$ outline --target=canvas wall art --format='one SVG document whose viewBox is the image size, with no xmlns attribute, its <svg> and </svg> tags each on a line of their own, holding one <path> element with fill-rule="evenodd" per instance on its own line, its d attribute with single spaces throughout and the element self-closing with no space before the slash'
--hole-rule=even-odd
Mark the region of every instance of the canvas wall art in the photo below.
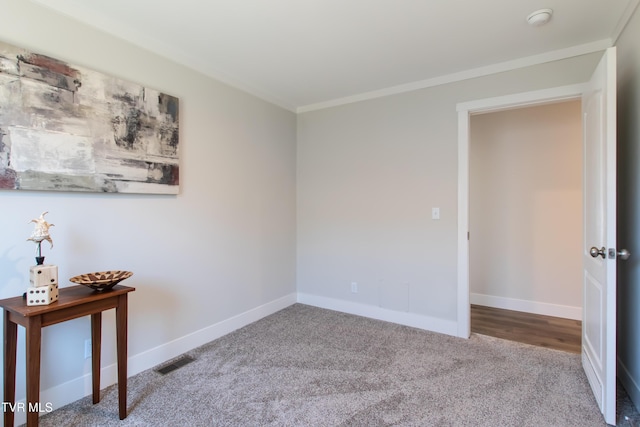
<svg viewBox="0 0 640 427">
<path fill-rule="evenodd" d="M 0 42 L 0 189 L 77 191 L 127 193 L 177 194 L 179 187 L 179 99 L 161 92 L 6 44 Z"/>
</svg>

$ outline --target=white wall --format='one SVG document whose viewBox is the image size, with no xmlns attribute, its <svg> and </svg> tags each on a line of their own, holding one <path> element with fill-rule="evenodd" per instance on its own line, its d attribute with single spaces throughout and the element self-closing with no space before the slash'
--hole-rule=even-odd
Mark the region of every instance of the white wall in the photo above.
<svg viewBox="0 0 640 427">
<path fill-rule="evenodd" d="M 163 91 L 180 98 L 180 194 L 176 196 L 0 191 L 0 299 L 22 294 L 28 284 L 28 267 L 34 263 L 35 244 L 26 241 L 34 227 L 27 222 L 47 209 L 47 220 L 55 224 L 51 231 L 55 246 L 52 251 L 43 245 L 47 263 L 58 264 L 61 284 L 70 285 L 67 279 L 77 274 L 106 269 L 130 269 L 135 275 L 122 284 L 137 287 L 129 299 L 129 335 L 130 375 L 295 301 L 295 160 L 296 115 L 181 66 L 26 1 L 0 0 L 0 40 Z M 90 372 L 90 360 L 84 360 L 84 340 L 90 337 L 89 317 L 45 328 L 43 339 L 42 390 L 54 390 L 57 397 L 70 402 L 90 391 L 81 377 Z M 103 366 L 113 368 L 115 361 L 113 309 L 103 316 Z M 24 397 L 24 343 L 21 331 L 18 358 L 18 397 Z M 54 398 L 45 392 L 43 399 Z M 110 380 L 106 374 L 103 386 Z"/>
<path fill-rule="evenodd" d="M 576 319 L 581 319 L 582 293 L 582 120 L 580 101 L 572 101 L 471 116 L 470 140 L 470 280 L 471 302 L 494 307 Z"/>
<path fill-rule="evenodd" d="M 593 54 L 426 89 L 302 114 L 298 117 L 298 187 L 297 282 L 300 298 L 304 302 L 361 313 L 377 313 L 381 316 L 456 335 L 457 297 L 457 103 L 497 96 L 572 84 L 587 81 L 601 55 Z M 431 220 L 431 207 L 440 207 L 441 220 Z M 354 294 L 350 289 L 351 282 L 359 283 L 359 292 Z"/>
<path fill-rule="evenodd" d="M 627 248 L 633 256 L 627 261 L 618 263 L 618 376 L 637 407 L 640 409 L 640 220 L 640 55 L 640 12 L 637 8 L 633 16 L 617 42 L 618 72 L 618 192 L 618 231 L 617 236 L 618 248 Z"/>
</svg>

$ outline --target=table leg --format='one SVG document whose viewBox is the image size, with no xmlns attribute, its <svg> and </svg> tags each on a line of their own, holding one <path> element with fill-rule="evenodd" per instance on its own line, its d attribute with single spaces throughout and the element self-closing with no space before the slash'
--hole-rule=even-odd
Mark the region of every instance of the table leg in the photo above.
<svg viewBox="0 0 640 427">
<path fill-rule="evenodd" d="M 100 383 L 101 352 L 101 329 L 102 311 L 91 315 L 91 331 L 92 353 L 92 380 L 93 404 L 100 402 L 100 388 L 101 382 Z"/>
<path fill-rule="evenodd" d="M 127 387 L 127 294 L 123 294 L 118 297 L 118 304 L 116 307 L 116 328 L 117 350 L 118 387 L 119 407 L 119 417 L 121 420 L 127 417 L 127 407 L 126 403 L 127 399 L 126 393 Z"/>
<path fill-rule="evenodd" d="M 14 411 L 15 407 L 9 407 L 15 404 L 15 390 L 16 368 L 17 334 L 17 324 L 10 320 L 9 312 L 4 310 L 4 343 L 3 347 L 4 357 L 4 400 L 3 404 L 4 416 L 4 426 L 10 427 L 14 425 Z"/>
<path fill-rule="evenodd" d="M 37 427 L 40 407 L 39 400 L 41 339 L 41 317 L 36 315 L 28 318 L 26 329 L 26 379 L 27 427 Z"/>
</svg>

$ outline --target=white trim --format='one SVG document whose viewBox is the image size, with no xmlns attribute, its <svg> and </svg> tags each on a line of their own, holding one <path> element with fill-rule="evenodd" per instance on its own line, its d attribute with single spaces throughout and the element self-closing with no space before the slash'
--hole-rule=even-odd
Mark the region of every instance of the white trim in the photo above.
<svg viewBox="0 0 640 427">
<path fill-rule="evenodd" d="M 582 307 L 570 306 L 541 302 L 481 294 L 470 293 L 470 302 L 477 305 L 536 314 L 563 318 L 575 320 L 582 320 Z"/>
<path fill-rule="evenodd" d="M 428 79 L 345 97 L 299 107 L 296 110 L 297 114 L 353 103 L 413 91 L 485 76 L 498 73 L 569 58 L 605 50 L 612 45 L 610 38 L 567 48 L 548 52 L 541 54 L 504 62 Z"/>
<path fill-rule="evenodd" d="M 522 107 L 564 101 L 572 99 L 580 99 L 584 88 L 583 84 L 572 85 L 528 92 L 461 103 L 457 105 L 458 117 L 458 271 L 457 324 L 458 336 L 463 337 L 470 330 L 469 281 L 469 248 L 467 239 L 468 225 L 469 191 L 468 183 L 469 169 L 469 115 L 477 114 L 517 107 Z"/>
<path fill-rule="evenodd" d="M 454 321 L 426 316 L 415 313 L 402 312 L 386 309 L 376 306 L 368 305 L 347 301 L 314 295 L 299 293 L 298 298 L 299 303 L 341 312 L 365 317 L 389 322 L 453 336 L 457 336 L 457 325 Z"/>
<path fill-rule="evenodd" d="M 462 338 L 469 338 L 471 333 L 470 326 L 469 278 L 469 240 L 468 236 L 469 228 L 469 203 L 468 199 L 469 189 L 469 141 L 470 121 L 468 111 L 464 110 L 458 112 L 458 254 L 457 258 L 458 262 L 457 278 L 458 276 L 457 291 L 458 295 L 457 308 L 457 326 L 458 336 Z"/>
<path fill-rule="evenodd" d="M 612 42 L 612 46 L 617 44 L 618 39 L 632 17 L 636 9 L 640 3 L 640 0 L 630 0 L 627 6 L 616 26 L 612 34 L 611 38 Z"/>
<path fill-rule="evenodd" d="M 482 114 L 511 109 L 545 104 L 580 99 L 581 95 L 586 85 L 583 83 L 521 93 L 470 101 L 466 102 L 458 103 L 456 107 L 458 112 L 467 112 L 471 114 Z"/>
<path fill-rule="evenodd" d="M 297 299 L 296 294 L 294 293 L 285 296 L 209 326 L 128 358 L 128 378 L 180 355 L 188 351 L 212 341 L 296 303 Z M 50 402 L 54 410 L 87 396 L 92 393 L 92 385 L 91 372 L 82 376 L 43 391 L 40 395 L 40 401 L 43 405 Z M 112 364 L 101 368 L 101 389 L 117 383 L 117 364 Z M 15 415 L 15 424 L 20 425 L 26 423 L 26 412 L 17 411 Z M 25 403 L 25 397 L 17 401 Z M 117 407 L 113 407 L 114 413 L 117 413 Z M 87 368 L 90 370 L 90 363 Z"/>
</svg>

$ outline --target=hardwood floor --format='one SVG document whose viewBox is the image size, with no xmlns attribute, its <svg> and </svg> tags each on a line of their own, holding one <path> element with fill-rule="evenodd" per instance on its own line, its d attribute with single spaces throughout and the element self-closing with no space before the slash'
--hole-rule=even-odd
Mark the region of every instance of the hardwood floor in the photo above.
<svg viewBox="0 0 640 427">
<path fill-rule="evenodd" d="M 581 321 L 507 310 L 475 305 L 471 305 L 471 332 L 549 348 L 575 353 L 581 353 Z"/>
</svg>

